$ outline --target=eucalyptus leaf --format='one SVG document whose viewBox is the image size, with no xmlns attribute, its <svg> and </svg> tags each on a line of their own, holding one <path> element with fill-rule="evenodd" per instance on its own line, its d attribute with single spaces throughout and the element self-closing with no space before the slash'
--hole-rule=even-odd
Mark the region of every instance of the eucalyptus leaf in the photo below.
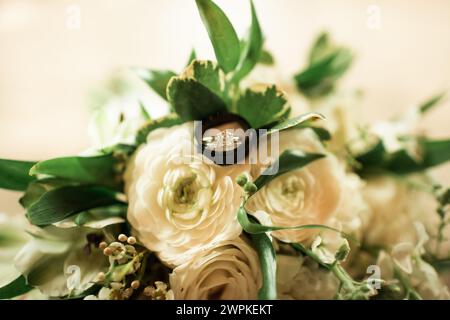
<svg viewBox="0 0 450 320">
<path fill-rule="evenodd" d="M 31 168 L 36 162 L 23 161 L 0 159 L 0 188 L 17 191 L 22 191 L 26 189 L 28 185 L 31 181 L 35 180 L 35 177 L 30 176 L 29 172 Z"/>
<path fill-rule="evenodd" d="M 257 129 L 264 127 L 270 124 L 275 123 L 287 118 L 291 110 L 287 99 L 283 93 L 277 89 L 275 85 L 271 86 L 257 87 L 247 89 L 242 96 L 240 96 L 236 103 L 237 109 L 237 113 L 242 117 L 247 120 L 251 127 Z"/>
<path fill-rule="evenodd" d="M 148 134 L 152 131 L 157 129 L 160 128 L 168 128 L 177 125 L 181 124 L 184 122 L 175 114 L 169 114 L 168 116 L 161 118 L 149 121 L 145 124 L 139 130 L 137 134 L 136 139 L 137 144 L 141 144 L 146 142 Z"/>
<path fill-rule="evenodd" d="M 261 56 L 264 41 L 260 25 L 257 16 L 253 1 L 250 1 L 251 8 L 251 12 L 252 20 L 250 29 L 246 40 L 245 40 L 241 55 L 240 60 L 232 79 L 237 82 L 243 78 L 251 72 L 251 71 L 259 61 Z"/>
<path fill-rule="evenodd" d="M 154 90 L 157 94 L 163 98 L 163 99 L 168 100 L 166 94 L 167 86 L 171 78 L 177 75 L 173 71 L 165 70 L 152 70 L 139 68 L 135 68 L 134 70 L 138 77 L 145 81 L 150 88 Z"/>
<path fill-rule="evenodd" d="M 312 162 L 325 157 L 323 154 L 307 153 L 297 150 L 285 150 L 279 157 L 276 162 L 263 172 L 254 182 L 258 189 L 260 189 L 274 179 L 279 176 L 293 170 L 302 168 Z M 279 168 L 274 175 L 274 168 Z"/>
<path fill-rule="evenodd" d="M 65 219 L 73 215 L 90 209 L 124 203 L 117 198 L 117 194 L 112 190 L 97 186 L 85 186 L 69 186 L 55 189 L 45 193 L 35 202 L 30 206 L 27 212 L 27 216 L 31 223 L 38 226 L 45 226 Z"/>
<path fill-rule="evenodd" d="M 46 175 L 78 182 L 88 184 L 96 184 L 108 186 L 114 186 L 118 185 L 114 168 L 117 162 L 117 161 L 111 153 L 103 155 L 88 157 L 69 157 L 57 158 L 39 162 L 30 169 L 30 175 Z"/>
<path fill-rule="evenodd" d="M 227 73 L 232 71 L 238 64 L 240 57 L 240 42 L 235 30 L 224 12 L 211 0 L 196 0 L 197 5 L 200 15 L 205 26 L 214 49 L 217 60 L 222 69 Z"/>
<path fill-rule="evenodd" d="M 7 285 L 0 288 L 0 300 L 5 299 L 10 299 L 26 293 L 33 289 L 33 287 L 27 284 L 27 281 L 25 277 L 21 275 L 16 279 L 12 282 Z"/>
</svg>

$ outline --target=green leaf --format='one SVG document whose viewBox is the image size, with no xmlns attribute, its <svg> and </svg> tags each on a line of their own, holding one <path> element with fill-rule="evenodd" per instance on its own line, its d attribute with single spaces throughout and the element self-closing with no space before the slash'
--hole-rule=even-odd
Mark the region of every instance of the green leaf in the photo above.
<svg viewBox="0 0 450 320">
<path fill-rule="evenodd" d="M 303 92 L 306 96 L 313 97 L 319 97 L 327 94 L 333 90 L 336 82 L 349 68 L 353 60 L 353 56 L 349 49 L 335 45 L 331 40 L 328 34 L 324 32 L 319 35 L 310 51 L 307 67 L 295 76 L 295 80 L 297 84 L 298 89 Z"/>
<path fill-rule="evenodd" d="M 181 124 L 184 122 L 175 114 L 170 114 L 168 116 L 154 120 L 150 120 L 140 128 L 137 134 L 136 139 L 137 144 L 142 144 L 146 142 L 148 134 L 152 131 L 159 128 L 166 128 Z"/>
<path fill-rule="evenodd" d="M 296 75 L 295 79 L 297 86 L 305 95 L 313 97 L 321 96 L 327 94 L 333 90 L 336 81 L 342 76 L 352 63 L 353 57 L 349 50 L 342 48 L 343 49 L 338 49 L 322 59 L 312 64 L 305 70 Z"/>
<path fill-rule="evenodd" d="M 244 231 L 250 234 L 262 234 L 268 232 L 283 230 L 299 230 L 318 229 L 322 229 L 334 231 L 343 234 L 340 230 L 324 225 L 317 224 L 313 224 L 297 226 L 288 227 L 274 226 L 266 226 L 251 221 L 249 216 L 245 208 L 241 207 L 238 212 L 238 221 L 242 227 Z"/>
<path fill-rule="evenodd" d="M 260 59 L 264 40 L 253 2 L 254 1 L 250 1 L 251 7 L 252 22 L 247 39 L 245 40 L 245 44 L 242 51 L 240 60 L 232 79 L 237 82 L 243 78 L 251 72 Z"/>
<path fill-rule="evenodd" d="M 205 26 L 214 49 L 217 60 L 222 69 L 227 73 L 232 71 L 238 64 L 240 57 L 240 43 L 237 34 L 229 20 L 222 10 L 213 2 L 210 0 L 196 0 L 197 5 L 200 15 Z"/>
<path fill-rule="evenodd" d="M 424 171 L 428 169 L 442 164 L 450 160 L 450 140 L 430 140 L 422 138 L 417 141 L 421 156 L 421 160 L 415 159 L 404 149 L 391 153 L 388 152 L 381 141 L 368 151 L 363 154 L 356 157 L 357 162 L 360 163 L 361 167 L 358 171 L 359 174 L 374 173 L 381 171 L 388 171 L 397 174 L 409 174 Z"/>
<path fill-rule="evenodd" d="M 258 189 L 260 189 L 265 185 L 277 177 L 292 170 L 299 169 L 313 162 L 326 156 L 322 154 L 309 153 L 305 153 L 299 150 L 287 150 L 282 153 L 277 161 L 270 168 L 266 169 L 262 175 L 257 178 L 254 182 Z M 277 174 L 268 174 L 274 172 L 274 168 L 278 168 Z"/>
<path fill-rule="evenodd" d="M 29 175 L 30 168 L 35 164 L 35 162 L 21 161 L 12 160 L 0 159 L 0 188 L 17 191 L 22 191 L 26 189 L 28 185 L 31 181 L 35 180 L 35 178 Z"/>
<path fill-rule="evenodd" d="M 263 49 L 261 53 L 260 58 L 258 62 L 261 64 L 269 66 L 271 66 L 275 64 L 274 56 L 273 58 L 272 54 L 268 51 Z"/>
<path fill-rule="evenodd" d="M 317 38 L 313 46 L 310 51 L 309 56 L 309 64 L 312 64 L 318 61 L 323 58 L 333 50 L 330 40 L 329 34 L 326 32 L 322 32 Z"/>
<path fill-rule="evenodd" d="M 194 60 L 191 64 L 180 77 L 174 77 L 170 82 L 167 90 L 169 101 L 174 109 L 181 119 L 185 121 L 202 120 L 209 116 L 228 111 L 224 98 L 223 90 L 224 84 L 224 80 L 219 68 L 209 61 L 198 61 Z"/>
<path fill-rule="evenodd" d="M 237 100 L 237 113 L 249 122 L 252 128 L 258 129 L 275 122 L 277 122 L 287 118 L 291 110 L 285 95 L 274 86 L 272 86 L 261 88 L 247 89 L 243 95 Z"/>
<path fill-rule="evenodd" d="M 317 121 L 318 120 L 324 120 L 325 118 L 324 116 L 318 113 L 312 112 L 311 112 L 296 117 L 288 120 L 283 121 L 279 123 L 274 126 L 269 130 L 269 134 L 276 132 L 278 132 L 292 128 L 297 128 L 300 126 L 304 128 L 305 127 L 309 127 L 312 123 Z"/>
<path fill-rule="evenodd" d="M 12 282 L 5 286 L 0 288 L 0 300 L 5 299 L 10 299 L 26 293 L 33 289 L 34 288 L 28 285 L 25 277 L 21 275 L 16 279 Z"/>
<path fill-rule="evenodd" d="M 213 93 L 224 100 L 226 100 L 224 91 L 225 89 L 225 77 L 223 73 L 217 65 L 211 61 L 194 60 L 184 71 L 180 77 L 190 78 L 194 79 L 208 89 Z"/>
<path fill-rule="evenodd" d="M 160 70 L 162 71 L 137 68 L 133 69 L 139 78 L 146 82 L 148 86 L 152 89 L 160 96 L 164 99 L 168 101 L 166 94 L 167 86 L 171 78 L 177 75 L 173 72 L 168 70 Z"/>
<path fill-rule="evenodd" d="M 197 59 L 197 55 L 195 49 L 192 49 L 187 63 L 186 66 L 187 67 L 195 60 Z"/>
<path fill-rule="evenodd" d="M 19 201 L 24 208 L 28 208 L 39 199 L 42 195 L 51 190 L 65 186 L 76 185 L 78 184 L 76 182 L 70 181 L 64 179 L 52 178 L 46 178 L 33 181 L 29 184 L 24 194 Z"/>
<path fill-rule="evenodd" d="M 423 103 L 419 106 L 419 109 L 421 113 L 425 113 L 430 110 L 435 106 L 442 102 L 444 99 L 446 95 L 446 92 L 442 92 L 442 93 L 436 95 L 432 97 Z"/>
<path fill-rule="evenodd" d="M 108 154 L 104 155 L 87 157 L 67 157 L 57 158 L 39 162 L 30 169 L 30 175 L 46 175 L 87 184 L 96 184 L 108 186 L 114 186 L 118 185 L 114 168 L 117 162 L 117 161 L 112 154 Z"/>
<path fill-rule="evenodd" d="M 273 300 L 277 299 L 276 274 L 276 270 L 277 266 L 276 261 L 276 254 L 271 241 L 269 237 L 264 233 L 260 234 L 256 234 L 250 235 L 253 245 L 258 254 L 261 268 L 263 281 L 263 285 L 258 293 L 258 300 Z"/>
<path fill-rule="evenodd" d="M 111 190 L 102 187 L 94 186 L 68 186 L 49 191 L 44 194 L 28 208 L 27 216 L 31 223 L 38 226 L 45 226 L 62 220 L 73 215 L 90 209 L 124 203 L 117 198 L 117 194 Z"/>
</svg>

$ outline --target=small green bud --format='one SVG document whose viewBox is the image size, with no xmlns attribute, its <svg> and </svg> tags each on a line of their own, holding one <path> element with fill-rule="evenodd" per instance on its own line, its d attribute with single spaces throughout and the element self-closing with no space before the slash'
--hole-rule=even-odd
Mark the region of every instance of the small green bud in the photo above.
<svg viewBox="0 0 450 320">
<path fill-rule="evenodd" d="M 255 184 L 251 182 L 247 182 L 244 186 L 244 191 L 250 194 L 254 194 L 257 190 L 257 188 Z"/>
<path fill-rule="evenodd" d="M 244 186 L 248 181 L 248 179 L 246 175 L 244 174 L 241 175 L 236 178 L 236 183 L 242 187 L 244 187 Z"/>
</svg>

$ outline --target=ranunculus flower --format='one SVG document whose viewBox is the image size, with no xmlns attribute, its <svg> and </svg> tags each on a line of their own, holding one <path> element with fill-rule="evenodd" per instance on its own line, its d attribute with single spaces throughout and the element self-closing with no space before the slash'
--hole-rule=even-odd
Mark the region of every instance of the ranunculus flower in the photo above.
<svg viewBox="0 0 450 320">
<path fill-rule="evenodd" d="M 242 190 L 235 182 L 235 177 L 245 170 L 246 165 L 237 165 L 222 167 L 216 165 L 195 151 L 193 136 L 193 123 L 187 123 L 170 128 L 163 128 L 152 131 L 147 138 L 147 143 L 139 148 L 129 163 L 125 175 L 125 190 L 129 201 L 128 218 L 140 241 L 149 249 L 158 253 L 159 258 L 168 265 L 176 266 L 192 258 L 195 253 L 207 246 L 223 241 L 236 239 L 242 231 L 236 217 Z"/>
<path fill-rule="evenodd" d="M 258 256 L 254 249 L 243 240 L 239 238 L 233 241 L 226 241 L 216 246 L 202 251 L 191 260 L 182 265 L 175 268 L 170 276 L 170 284 L 173 291 L 175 299 L 182 300 L 206 299 L 219 300 L 240 300 L 257 299 L 257 295 L 258 291 L 262 285 L 262 278 Z"/>
<path fill-rule="evenodd" d="M 342 191 L 341 183 L 344 178 L 344 173 L 336 158 L 327 152 L 310 129 L 293 129 L 279 133 L 279 151 L 269 156 L 274 160 L 287 149 L 294 149 L 310 153 L 319 153 L 326 154 L 326 157 L 315 161 L 302 168 L 289 172 L 278 177 L 267 184 L 252 197 L 247 204 L 247 209 L 251 212 L 261 210 L 267 213 L 273 226 L 290 227 L 311 224 L 326 224 L 339 207 Z M 273 232 L 273 236 L 283 241 L 290 242 L 300 242 L 311 239 L 312 235 L 316 234 L 317 230 L 310 229 L 308 230 L 284 230 Z"/>
</svg>

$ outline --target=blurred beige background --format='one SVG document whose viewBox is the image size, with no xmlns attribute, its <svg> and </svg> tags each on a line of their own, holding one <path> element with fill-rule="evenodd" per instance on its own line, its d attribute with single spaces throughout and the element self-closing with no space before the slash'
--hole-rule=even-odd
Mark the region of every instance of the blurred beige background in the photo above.
<svg viewBox="0 0 450 320">
<path fill-rule="evenodd" d="M 212 58 L 213 54 L 193 0 L 0 0 L 0 157 L 35 160 L 78 153 L 89 146 L 89 138 L 86 130 L 89 116 L 86 98 L 91 88 L 97 87 L 116 69 L 131 66 L 142 66 L 179 70 L 183 66 L 192 47 L 196 48 L 201 58 Z M 386 119 L 442 90 L 450 88 L 450 1 L 402 0 L 324 0 L 318 1 L 296 0 L 254 0 L 266 38 L 266 46 L 272 51 L 283 74 L 291 75 L 302 67 L 308 49 L 319 30 L 328 29 L 339 42 L 352 46 L 357 54 L 356 62 L 343 83 L 343 87 L 363 89 L 365 93 L 364 114 L 368 121 Z M 432 135 L 438 137 L 450 136 L 450 103 L 448 101 L 424 120 L 423 126 Z M 218 4 L 225 10 L 242 35 L 250 20 L 247 0 L 217 0 Z M 0 190 L 0 211 L 19 212 L 21 208 L 15 204 L 17 194 Z M 450 171 L 448 166 L 439 171 L 450 183 Z M 161 102 L 155 96 L 155 109 Z M 381 18 L 374 22 L 377 15 Z"/>
</svg>

